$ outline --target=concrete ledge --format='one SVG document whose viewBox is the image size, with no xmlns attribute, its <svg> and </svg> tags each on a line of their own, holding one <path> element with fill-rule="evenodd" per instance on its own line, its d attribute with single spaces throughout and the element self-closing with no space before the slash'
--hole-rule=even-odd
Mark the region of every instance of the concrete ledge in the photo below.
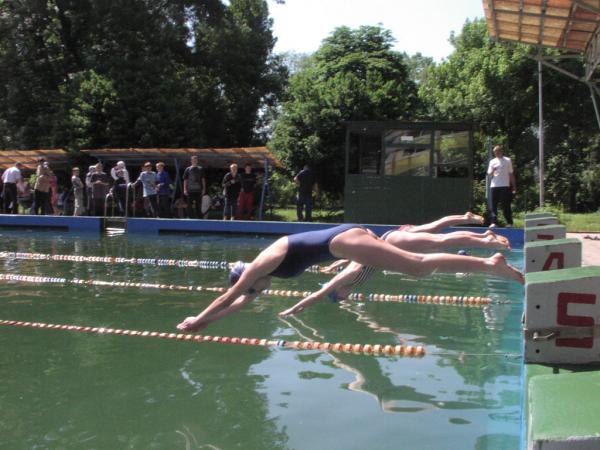
<svg viewBox="0 0 600 450">
<path fill-rule="evenodd" d="M 65 231 L 90 232 L 100 233 L 103 228 L 103 219 L 100 217 L 87 217 L 39 215 L 0 215 L 0 227 L 52 229 Z"/>
<path fill-rule="evenodd" d="M 302 232 L 324 229 L 338 225 L 334 223 L 297 222 L 251 221 L 198 220 L 192 219 L 163 219 L 127 218 L 127 232 L 132 233 L 199 233 L 243 233 L 256 234 L 285 235 Z M 524 238 L 523 230 L 508 228 L 495 228 L 494 232 L 509 239 L 514 247 L 522 247 Z M 398 225 L 363 224 L 368 228 L 380 235 L 390 230 L 398 228 Z M 444 230 L 448 232 L 462 230 L 483 233 L 488 228 L 478 227 L 455 227 Z"/>
<path fill-rule="evenodd" d="M 567 373 L 538 375 L 530 378 L 528 384 L 528 448 L 534 450 L 591 450 L 600 448 L 600 387 L 600 372 Z"/>
</svg>

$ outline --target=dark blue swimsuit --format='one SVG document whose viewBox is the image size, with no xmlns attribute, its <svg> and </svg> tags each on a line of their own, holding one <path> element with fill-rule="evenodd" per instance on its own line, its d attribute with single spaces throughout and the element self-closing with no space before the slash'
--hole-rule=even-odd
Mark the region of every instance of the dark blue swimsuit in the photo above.
<svg viewBox="0 0 600 450">
<path fill-rule="evenodd" d="M 353 224 L 344 224 L 338 226 L 322 230 L 299 233 L 288 236 L 288 249 L 283 261 L 270 275 L 281 278 L 289 278 L 297 276 L 312 265 L 336 259 L 329 250 L 329 245 L 332 239 L 338 235 L 350 229 L 360 227 L 359 225 Z"/>
</svg>

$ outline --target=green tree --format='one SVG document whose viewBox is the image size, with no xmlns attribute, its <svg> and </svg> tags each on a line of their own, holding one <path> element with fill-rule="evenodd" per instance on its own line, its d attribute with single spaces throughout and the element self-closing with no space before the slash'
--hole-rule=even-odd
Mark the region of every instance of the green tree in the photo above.
<svg viewBox="0 0 600 450">
<path fill-rule="evenodd" d="M 475 170 L 476 186 L 480 185 L 485 176 L 487 157 L 486 139 L 490 138 L 496 143 L 504 143 L 514 163 L 519 186 L 517 205 L 521 210 L 536 206 L 538 192 L 534 169 L 537 164 L 538 104 L 537 62 L 530 57 L 537 49 L 528 46 L 494 42 L 489 38 L 485 19 L 465 23 L 460 35 L 450 37 L 455 49 L 447 60 L 429 70 L 428 75 L 419 86 L 419 95 L 426 106 L 428 117 L 439 120 L 460 120 L 472 122 L 479 131 L 476 137 Z M 597 129 L 593 122 L 592 106 L 586 86 L 550 69 L 544 69 L 545 140 L 548 168 L 546 183 L 549 201 L 574 210 L 582 206 L 576 194 L 582 188 L 581 163 L 590 160 L 590 153 Z M 569 60 L 560 62 L 562 67 L 576 73 L 581 70 L 581 62 Z M 475 204 L 483 204 L 483 190 L 478 189 Z M 558 55 L 556 50 L 545 50 L 546 55 Z M 559 174 L 559 167 L 566 165 L 568 169 Z"/>
<path fill-rule="evenodd" d="M 117 0 L 109 2 L 101 0 L 5 0 L 0 5 L 0 145 L 15 147 L 65 146 L 76 150 L 82 146 L 214 146 L 247 145 L 256 139 L 256 124 L 264 118 L 258 114 L 263 105 L 275 105 L 287 74 L 280 60 L 272 55 L 274 40 L 266 0 L 176 0 L 165 2 L 150 0 Z"/>
<path fill-rule="evenodd" d="M 322 44 L 316 53 L 304 61 L 300 69 L 291 77 L 286 101 L 282 104 L 281 113 L 276 123 L 273 137 L 269 143 L 271 147 L 289 168 L 299 168 L 308 162 L 316 169 L 319 182 L 323 190 L 339 193 L 343 191 L 344 168 L 345 121 L 403 119 L 411 117 L 420 106 L 415 83 L 410 80 L 404 57 L 401 53 L 392 50 L 393 38 L 390 31 L 376 26 L 364 26 L 357 29 L 342 27 L 336 29 Z"/>
</svg>

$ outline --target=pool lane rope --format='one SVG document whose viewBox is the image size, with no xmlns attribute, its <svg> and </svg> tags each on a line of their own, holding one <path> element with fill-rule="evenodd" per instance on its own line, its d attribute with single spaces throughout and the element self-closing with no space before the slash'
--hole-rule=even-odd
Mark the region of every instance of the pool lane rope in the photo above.
<svg viewBox="0 0 600 450">
<path fill-rule="evenodd" d="M 272 340 L 265 339 L 238 337 L 216 336 L 193 334 L 169 333 L 164 332 L 127 330 L 102 327 L 94 327 L 74 325 L 54 324 L 8 320 L 0 320 L 0 325 L 18 327 L 79 332 L 101 335 L 115 335 L 135 337 L 155 338 L 204 343 L 208 342 L 279 348 L 285 348 L 297 350 L 310 350 L 331 351 L 341 353 L 347 353 L 371 355 L 414 357 L 424 357 L 426 353 L 424 346 L 397 345 L 334 343 L 324 342 Z"/>
<path fill-rule="evenodd" d="M 0 273 L 0 281 L 7 281 L 38 284 L 67 284 L 91 286 L 108 287 L 145 288 L 153 289 L 202 292 L 201 291 L 224 293 L 228 288 L 220 287 L 211 287 L 187 285 L 129 282 L 125 281 L 108 281 L 89 279 L 70 279 L 59 277 L 48 277 Z M 510 304 L 510 301 L 494 299 L 486 297 L 439 295 L 409 294 L 352 293 L 348 296 L 349 300 L 358 301 L 407 303 L 478 307 L 494 304 Z M 262 291 L 261 295 L 284 297 L 306 298 L 314 292 L 308 291 L 269 289 Z"/>
<path fill-rule="evenodd" d="M 130 258 L 106 256 L 92 256 L 51 254 L 22 252 L 10 252 L 2 251 L 0 254 L 0 259 L 26 260 L 45 261 L 63 261 L 93 263 L 98 263 L 114 265 L 135 265 L 148 266 L 189 267 L 203 269 L 213 269 L 224 270 L 232 268 L 236 262 L 221 261 L 217 260 L 184 260 L 170 259 L 148 258 Z M 306 269 L 307 272 L 317 273 L 321 272 L 322 267 L 318 265 L 313 265 Z"/>
</svg>

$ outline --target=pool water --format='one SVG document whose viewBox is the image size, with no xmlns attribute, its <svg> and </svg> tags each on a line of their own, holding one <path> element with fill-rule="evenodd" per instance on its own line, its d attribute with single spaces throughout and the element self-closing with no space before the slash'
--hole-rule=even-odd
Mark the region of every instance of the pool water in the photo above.
<svg viewBox="0 0 600 450">
<path fill-rule="evenodd" d="M 520 324 L 523 290 L 518 284 L 478 275 L 459 277 L 439 274 L 418 280 L 399 274 L 378 274 L 361 292 L 492 296 L 513 302 L 484 308 L 391 303 L 324 302 L 308 309 L 295 318 L 280 319 L 276 314 L 298 299 L 264 296 L 239 313 L 212 324 L 205 332 L 214 335 L 337 342 L 425 345 L 428 354 L 422 359 L 381 357 L 207 343 L 208 344 L 0 326 L 0 448 L 5 449 L 298 449 L 367 449 L 498 450 L 519 448 L 521 424 L 520 398 L 522 365 Z M 214 294 L 127 288 L 0 283 L 0 319 L 173 332 L 178 321 L 201 310 L 214 298 Z M 262 237 L 202 236 L 76 236 L 51 232 L 0 231 L 4 251 L 180 259 L 249 260 L 274 239 Z M 223 270 L 42 261 L 0 260 L 0 273 L 209 286 L 225 286 L 226 274 Z M 294 280 L 275 280 L 274 289 L 313 290 L 329 276 L 307 273 Z M 522 252 L 507 253 L 510 262 L 521 267 Z M 473 251 L 480 256 L 490 255 L 492 251 Z"/>
</svg>

